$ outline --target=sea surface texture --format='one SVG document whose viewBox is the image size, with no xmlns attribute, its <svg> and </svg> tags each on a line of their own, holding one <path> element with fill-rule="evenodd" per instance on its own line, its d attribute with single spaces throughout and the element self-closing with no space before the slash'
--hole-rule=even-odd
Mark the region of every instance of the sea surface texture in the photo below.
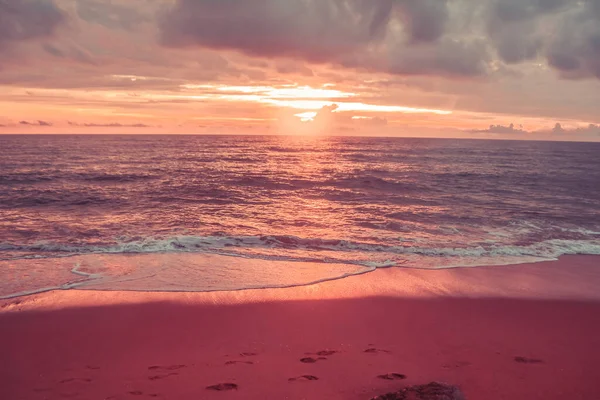
<svg viewBox="0 0 600 400">
<path fill-rule="evenodd" d="M 0 136 L 0 298 L 56 288 L 197 291 L 292 286 L 366 272 L 378 267 L 440 268 L 505 264 L 554 259 L 563 254 L 600 254 L 600 144 L 477 140 L 223 136 L 72 136 Z"/>
</svg>

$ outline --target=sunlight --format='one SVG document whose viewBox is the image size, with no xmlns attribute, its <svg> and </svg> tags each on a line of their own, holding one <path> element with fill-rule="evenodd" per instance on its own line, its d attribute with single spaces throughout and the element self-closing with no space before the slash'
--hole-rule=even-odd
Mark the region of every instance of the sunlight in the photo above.
<svg viewBox="0 0 600 400">
<path fill-rule="evenodd" d="M 339 102 L 335 103 L 338 107 L 335 111 L 356 111 L 379 112 L 387 112 L 410 113 L 428 113 L 440 115 L 448 115 L 452 114 L 452 111 L 444 110 L 417 108 L 401 106 L 377 105 L 361 103 L 352 103 Z"/>
<path fill-rule="evenodd" d="M 303 86 L 303 87 L 280 89 L 273 88 L 272 90 L 268 91 L 268 96 L 275 98 L 291 98 L 322 99 L 345 98 L 356 96 L 354 93 L 345 92 L 333 89 L 316 89 L 309 86 Z"/>
<path fill-rule="evenodd" d="M 326 84 L 321 88 L 316 88 L 306 85 L 302 86 L 292 85 L 270 86 L 209 85 L 185 84 L 180 87 L 187 90 L 195 90 L 203 92 L 193 94 L 202 96 L 195 98 L 211 97 L 229 101 L 244 101 L 268 104 L 278 107 L 312 111 L 317 111 L 325 107 L 337 105 L 335 112 L 350 112 L 354 111 L 363 112 L 408 113 L 424 113 L 440 115 L 450 115 L 453 111 L 392 105 L 381 105 L 358 102 L 334 101 L 358 96 L 354 93 L 335 89 L 333 84 Z M 312 120 L 311 114 L 303 112 L 302 116 L 296 115 L 303 119 Z"/>
<path fill-rule="evenodd" d="M 336 105 L 337 107 L 334 112 L 352 111 L 373 112 L 400 113 L 429 113 L 439 115 L 450 115 L 453 111 L 443 110 L 429 109 L 398 106 L 382 105 L 378 105 L 355 102 L 335 102 L 319 100 L 288 100 L 268 99 L 261 99 L 261 102 L 283 107 L 306 110 L 319 110 L 325 107 Z"/>
<path fill-rule="evenodd" d="M 295 114 L 296 117 L 301 118 L 299 119 L 303 122 L 308 122 L 313 121 L 316 116 L 317 116 L 317 112 L 307 112 L 303 113 Z"/>
<path fill-rule="evenodd" d="M 205 85 L 185 84 L 180 87 L 189 90 L 206 89 L 210 89 L 228 93 L 241 94 L 250 94 L 261 95 L 267 98 L 278 99 L 325 99 L 348 98 L 357 95 L 354 93 L 346 92 L 334 89 L 314 88 L 309 86 L 283 85 L 279 87 L 265 86 L 239 86 L 217 85 Z"/>
</svg>

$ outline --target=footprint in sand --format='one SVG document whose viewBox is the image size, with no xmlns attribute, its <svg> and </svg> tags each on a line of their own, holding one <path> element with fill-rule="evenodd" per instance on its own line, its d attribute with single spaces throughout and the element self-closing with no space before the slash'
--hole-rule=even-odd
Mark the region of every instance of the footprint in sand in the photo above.
<svg viewBox="0 0 600 400">
<path fill-rule="evenodd" d="M 77 381 L 89 383 L 92 382 L 92 379 L 86 378 L 68 378 L 60 381 L 59 382 L 59 383 L 64 384 L 64 383 L 77 382 Z"/>
<path fill-rule="evenodd" d="M 520 356 L 516 356 L 513 360 L 519 363 L 530 364 L 540 364 L 544 363 L 544 361 L 540 359 L 530 358 L 528 358 Z"/>
<path fill-rule="evenodd" d="M 363 351 L 366 353 L 374 354 L 381 353 L 390 354 L 391 352 L 391 351 L 383 349 L 373 348 L 369 348 Z"/>
<path fill-rule="evenodd" d="M 447 369 L 460 368 L 467 367 L 472 365 L 470 362 L 466 361 L 460 361 L 453 364 L 446 364 L 442 365 L 442 368 Z"/>
<path fill-rule="evenodd" d="M 387 380 L 403 380 L 407 378 L 406 375 L 397 373 L 387 373 L 389 374 L 379 375 L 378 374 L 377 378 Z"/>
<path fill-rule="evenodd" d="M 176 372 L 172 372 L 167 374 L 161 375 L 156 375 L 148 377 L 149 380 L 158 380 L 168 378 L 168 377 L 178 375 L 178 373 Z"/>
<path fill-rule="evenodd" d="M 209 390 L 220 391 L 238 390 L 238 385 L 233 383 L 221 383 L 215 385 L 209 386 L 205 389 Z"/>
<path fill-rule="evenodd" d="M 301 376 L 287 379 L 291 382 L 300 381 L 312 381 L 319 380 L 319 378 L 315 376 L 311 375 L 303 375 Z"/>
<path fill-rule="evenodd" d="M 335 354 L 339 352 L 335 350 L 323 350 L 316 353 L 319 356 L 330 356 Z"/>
<path fill-rule="evenodd" d="M 227 361 L 226 360 L 225 365 L 227 365 L 244 364 L 251 365 L 255 363 L 251 361 L 244 361 L 230 360 L 232 361 Z"/>
<path fill-rule="evenodd" d="M 171 371 L 181 369 L 187 367 L 186 365 L 171 365 L 169 366 L 152 366 L 148 367 L 148 370 L 158 370 Z"/>
<path fill-rule="evenodd" d="M 397 392 L 389 393 L 371 398 L 371 400 L 403 400 L 412 399 L 416 400 L 418 399 L 423 400 L 427 399 L 452 400 L 464 400 L 464 396 L 457 387 L 452 386 L 435 382 L 432 382 L 426 385 L 419 385 L 406 387 Z"/>
<path fill-rule="evenodd" d="M 300 362 L 305 363 L 315 363 L 319 361 L 320 360 L 327 360 L 327 358 L 325 357 L 311 358 L 313 357 L 307 357 L 300 359 Z"/>
</svg>

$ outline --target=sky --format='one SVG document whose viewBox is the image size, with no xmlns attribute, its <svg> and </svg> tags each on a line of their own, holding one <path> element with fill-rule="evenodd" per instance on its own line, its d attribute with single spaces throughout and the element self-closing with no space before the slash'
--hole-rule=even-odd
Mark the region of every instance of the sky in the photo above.
<svg viewBox="0 0 600 400">
<path fill-rule="evenodd" d="M 407 136 L 600 141 L 600 0 L 0 0 L 0 133 L 164 133 Z"/>
</svg>

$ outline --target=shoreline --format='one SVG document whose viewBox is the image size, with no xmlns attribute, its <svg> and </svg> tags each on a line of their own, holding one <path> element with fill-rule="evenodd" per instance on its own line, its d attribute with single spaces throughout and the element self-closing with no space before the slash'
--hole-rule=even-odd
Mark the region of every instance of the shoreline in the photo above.
<svg viewBox="0 0 600 400">
<path fill-rule="evenodd" d="M 88 304 L 116 304 L 120 301 L 131 302 L 141 302 L 157 300 L 166 301 L 222 302 L 226 304 L 269 300 L 320 299 L 374 296 L 380 295 L 434 297 L 440 296 L 461 297 L 498 297 L 550 299 L 600 300 L 600 286 L 597 291 L 595 284 L 600 282 L 600 255 L 566 255 L 554 260 L 501 265 L 489 265 L 473 267 L 458 267 L 434 269 L 406 267 L 382 267 L 358 273 L 302 284 L 279 287 L 268 287 L 196 291 L 170 290 L 140 290 L 57 288 L 48 288 L 38 292 L 0 299 L 0 313 L 10 311 L 14 303 L 31 304 L 33 308 L 49 307 L 61 297 L 60 306 L 67 306 L 71 303 Z M 545 279 L 543 274 L 560 274 L 561 281 Z M 582 281 L 580 274 L 591 277 L 590 281 Z M 536 290 L 535 281 L 544 285 Z M 478 282 L 473 284 L 475 278 Z"/>
<path fill-rule="evenodd" d="M 313 285 L 284 289 L 258 289 L 230 292 L 202 292 L 174 293 L 142 292 L 56 291 L 0 302 L 0 353 L 5 361 L 0 365 L 0 399 L 28 399 L 97 398 L 114 400 L 150 397 L 160 399 L 366 399 L 407 386 L 437 381 L 458 385 L 468 399 L 554 400 L 600 398 L 599 372 L 596 367 L 600 354 L 600 258 L 596 256 L 566 256 L 557 261 L 518 265 L 438 270 L 379 269 L 371 273 Z M 237 384 L 237 390 L 215 391 L 206 387 L 228 383 Z M 315 362 L 299 361 L 311 357 Z"/>
<path fill-rule="evenodd" d="M 181 294 L 190 293 L 221 293 L 291 289 L 313 286 L 360 276 L 382 270 L 432 271 L 476 269 L 515 268 L 521 266 L 528 268 L 533 265 L 539 264 L 548 265 L 567 259 L 596 258 L 600 259 L 600 255 L 592 254 L 582 254 L 578 255 L 563 255 L 556 259 L 542 259 L 534 261 L 528 260 L 522 262 L 476 265 L 466 265 L 448 266 L 441 268 L 427 268 L 415 266 L 390 266 L 372 267 L 362 266 L 365 270 L 326 278 L 318 279 L 304 283 L 277 285 L 270 285 L 255 287 L 244 287 L 228 289 L 208 289 L 196 290 L 174 289 L 162 289 L 154 290 L 136 289 L 102 288 L 102 282 L 98 288 L 93 287 L 95 279 L 101 279 L 101 274 L 78 271 L 78 265 L 69 271 L 74 275 L 88 277 L 90 281 L 69 282 L 59 286 L 53 286 L 37 289 L 28 290 L 0 296 L 0 312 L 12 301 L 54 292 L 79 291 L 115 292 L 146 293 L 162 294 L 169 293 Z M 238 257 L 227 255 L 227 256 L 217 255 L 219 257 Z M 82 255 L 73 255 L 67 257 L 76 257 Z M 336 266 L 345 264 L 332 264 Z"/>
</svg>

